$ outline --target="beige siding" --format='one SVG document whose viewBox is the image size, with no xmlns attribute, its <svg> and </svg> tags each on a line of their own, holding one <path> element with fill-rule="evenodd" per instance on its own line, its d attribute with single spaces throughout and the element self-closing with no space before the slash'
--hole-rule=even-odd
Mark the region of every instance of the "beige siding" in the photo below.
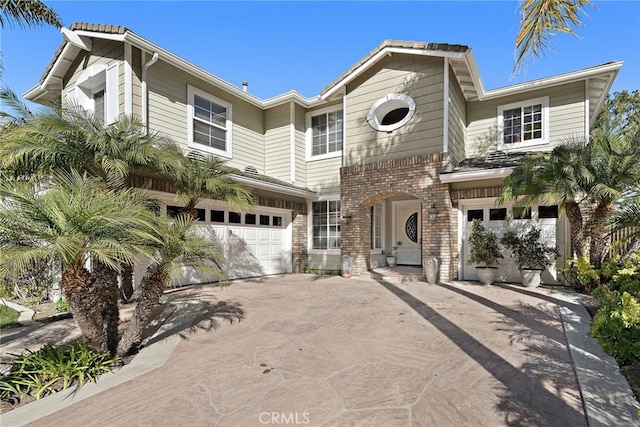
<svg viewBox="0 0 640 427">
<path fill-rule="evenodd" d="M 133 115 L 140 117 L 142 116 L 142 90 L 141 86 L 142 68 L 142 53 L 140 49 L 133 47 L 132 51 L 132 111 Z"/>
<path fill-rule="evenodd" d="M 364 74 L 349 85 L 347 97 L 347 117 L 346 122 L 347 144 L 346 164 L 368 163 L 384 159 L 399 158 L 442 151 L 443 87 L 443 60 L 439 58 L 431 58 L 401 55 L 394 55 L 381 61 L 375 68 Z M 367 113 L 375 101 L 390 93 L 403 93 L 412 97 L 416 104 L 416 111 L 414 116 L 407 124 L 391 133 L 379 132 L 370 127 L 366 121 Z"/>
<path fill-rule="evenodd" d="M 77 80 L 84 70 L 94 64 L 111 64 L 115 61 L 122 62 L 124 54 L 123 44 L 120 42 L 105 40 L 93 39 L 93 48 L 91 52 L 86 52 L 82 51 L 85 55 L 80 54 L 68 71 L 64 79 L 64 88 L 74 86 Z M 122 73 L 122 64 L 120 64 L 120 73 Z"/>
<path fill-rule="evenodd" d="M 449 71 L 449 106 L 448 129 L 448 148 L 453 162 L 456 164 L 465 158 L 466 124 L 466 101 L 453 72 Z"/>
<path fill-rule="evenodd" d="M 468 121 L 467 134 L 467 157 L 482 156 L 497 149 L 497 110 L 499 106 L 542 97 L 549 95 L 549 145 L 526 147 L 526 151 L 546 151 L 572 136 L 584 136 L 585 113 L 584 108 L 584 82 L 579 82 L 547 90 L 538 90 L 507 97 L 485 101 L 470 102 L 467 106 L 467 117 Z"/>
<path fill-rule="evenodd" d="M 295 181 L 295 185 L 305 187 L 307 184 L 307 178 L 305 134 L 306 130 L 305 119 L 305 110 L 303 107 L 296 104 L 295 109 L 295 174 L 296 172 Z"/>
<path fill-rule="evenodd" d="M 321 194 L 325 194 L 340 193 L 340 170 L 342 159 L 341 157 L 327 159 L 307 162 L 307 182 L 306 187 Z"/>
<path fill-rule="evenodd" d="M 265 120 L 265 173 L 270 176 L 289 182 L 291 179 L 291 139 L 290 116 L 290 106 L 288 103 L 266 110 L 264 114 Z"/>
<path fill-rule="evenodd" d="M 223 100 L 232 104 L 232 159 L 228 161 L 229 166 L 243 170 L 247 166 L 254 166 L 260 173 L 264 173 L 264 123 L 262 110 L 245 102 L 178 69 L 160 60 L 148 69 L 149 113 L 149 124 L 151 129 L 157 130 L 165 133 L 187 150 L 187 86 L 191 85 Z"/>
</svg>

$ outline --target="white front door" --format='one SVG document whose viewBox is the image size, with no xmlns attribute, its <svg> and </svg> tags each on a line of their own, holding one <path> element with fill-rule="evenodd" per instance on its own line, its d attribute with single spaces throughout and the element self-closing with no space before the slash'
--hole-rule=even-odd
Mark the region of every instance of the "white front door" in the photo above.
<svg viewBox="0 0 640 427">
<path fill-rule="evenodd" d="M 421 220 L 420 209 L 421 205 L 419 200 L 403 201 L 393 202 L 394 217 L 394 221 L 392 246 L 398 246 L 397 253 L 397 264 L 404 265 L 421 265 Z"/>
</svg>

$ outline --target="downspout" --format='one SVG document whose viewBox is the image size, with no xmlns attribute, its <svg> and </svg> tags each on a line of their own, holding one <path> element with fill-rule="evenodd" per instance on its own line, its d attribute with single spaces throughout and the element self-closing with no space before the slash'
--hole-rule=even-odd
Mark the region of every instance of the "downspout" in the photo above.
<svg viewBox="0 0 640 427">
<path fill-rule="evenodd" d="M 149 130 L 148 119 L 148 102 L 147 79 L 147 74 L 148 68 L 154 64 L 159 58 L 159 54 L 156 52 L 154 52 L 152 58 L 147 62 L 146 62 L 142 68 L 141 84 L 142 96 L 142 121 L 148 135 Z"/>
</svg>

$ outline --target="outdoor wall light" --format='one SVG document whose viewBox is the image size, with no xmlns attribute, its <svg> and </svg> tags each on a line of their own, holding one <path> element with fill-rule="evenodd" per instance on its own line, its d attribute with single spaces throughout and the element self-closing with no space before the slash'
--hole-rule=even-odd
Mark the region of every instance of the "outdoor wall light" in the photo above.
<svg viewBox="0 0 640 427">
<path fill-rule="evenodd" d="M 436 218 L 438 211 L 434 202 L 431 206 L 428 210 L 428 213 L 429 219 L 433 221 Z"/>
<path fill-rule="evenodd" d="M 342 218 L 346 224 L 350 224 L 353 218 L 349 211 L 346 211 L 345 215 L 344 213 L 342 217 Z"/>
</svg>

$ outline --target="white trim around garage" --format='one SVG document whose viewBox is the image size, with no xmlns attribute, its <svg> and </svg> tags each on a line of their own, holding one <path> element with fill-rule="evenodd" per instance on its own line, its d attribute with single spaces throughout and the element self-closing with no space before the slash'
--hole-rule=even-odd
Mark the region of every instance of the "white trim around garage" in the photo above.
<svg viewBox="0 0 640 427">
<path fill-rule="evenodd" d="M 513 171 L 514 167 L 502 167 L 504 168 L 487 169 L 448 173 L 440 173 L 439 178 L 442 183 L 451 183 L 460 182 L 481 180 L 508 177 Z"/>
</svg>

